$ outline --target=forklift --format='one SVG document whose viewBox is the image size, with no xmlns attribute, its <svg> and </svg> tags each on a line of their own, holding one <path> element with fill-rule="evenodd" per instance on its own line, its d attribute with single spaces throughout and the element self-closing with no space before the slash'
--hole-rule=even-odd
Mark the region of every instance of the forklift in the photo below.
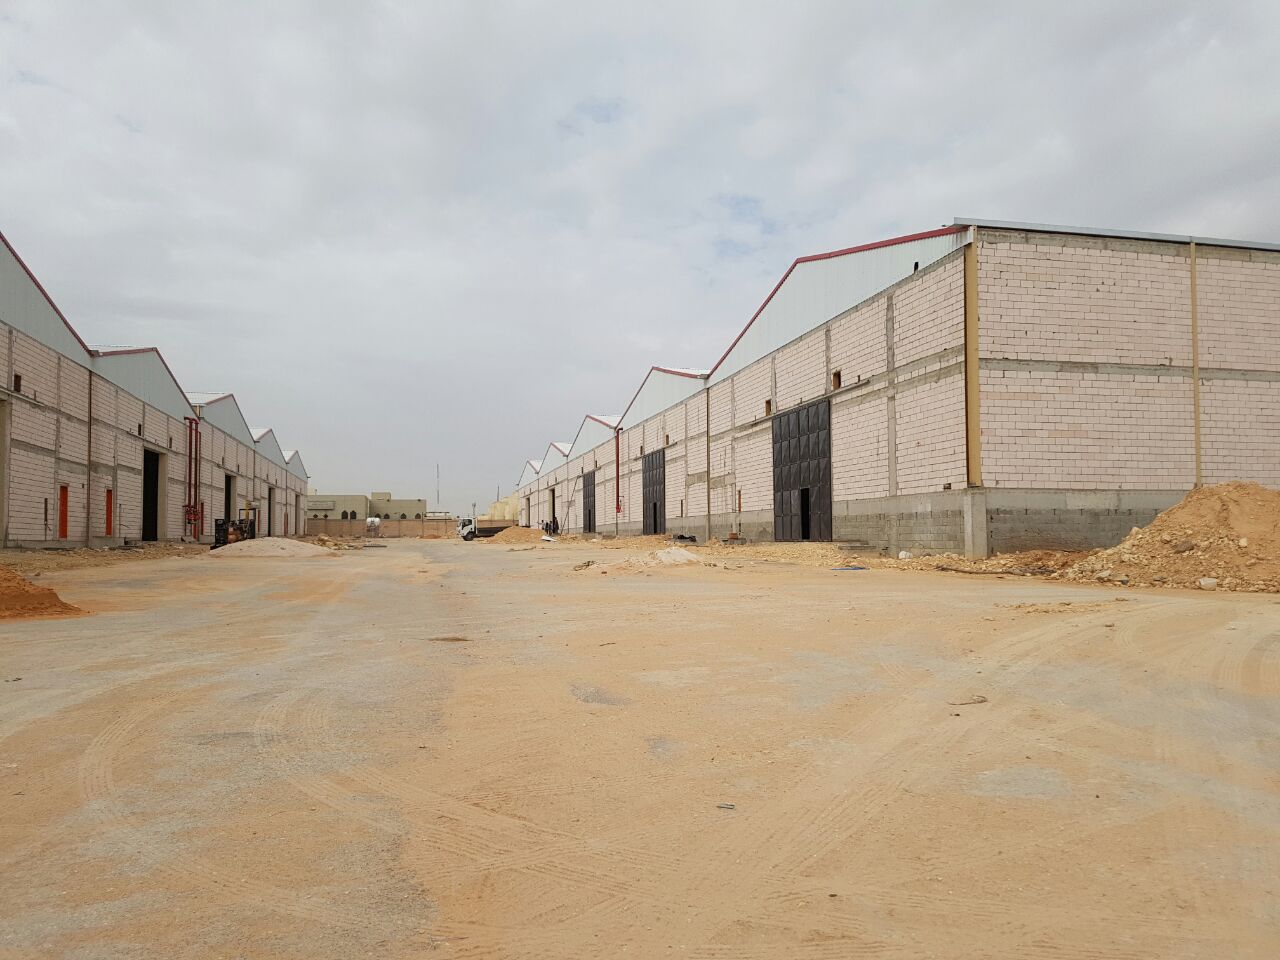
<svg viewBox="0 0 1280 960">
<path fill-rule="evenodd" d="M 256 538 L 258 508 L 255 504 L 240 508 L 238 517 L 232 521 L 222 518 L 214 520 L 214 541 L 212 547 L 214 549 L 244 540 Z"/>
</svg>

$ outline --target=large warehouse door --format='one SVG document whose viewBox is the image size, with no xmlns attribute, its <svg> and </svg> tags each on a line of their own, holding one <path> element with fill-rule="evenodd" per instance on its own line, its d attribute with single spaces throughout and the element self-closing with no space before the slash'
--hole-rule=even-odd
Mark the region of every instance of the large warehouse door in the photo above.
<svg viewBox="0 0 1280 960">
<path fill-rule="evenodd" d="M 143 450 L 143 468 L 142 541 L 157 541 L 159 532 L 160 508 L 160 454 L 150 450 Z"/>
<path fill-rule="evenodd" d="M 665 448 L 644 455 L 642 462 L 642 500 L 644 509 L 642 530 L 644 534 L 661 534 L 666 532 L 665 495 Z"/>
<path fill-rule="evenodd" d="M 774 503 L 774 538 L 779 541 L 832 540 L 831 450 L 829 401 L 824 399 L 777 415 L 772 420 Z"/>
<path fill-rule="evenodd" d="M 596 533 L 596 491 L 595 470 L 582 474 L 583 494 L 582 492 L 582 509 L 583 533 Z"/>
</svg>

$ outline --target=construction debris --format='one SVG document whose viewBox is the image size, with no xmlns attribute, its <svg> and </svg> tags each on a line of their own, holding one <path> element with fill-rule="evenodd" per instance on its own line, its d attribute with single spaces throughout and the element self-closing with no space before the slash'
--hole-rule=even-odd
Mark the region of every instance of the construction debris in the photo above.
<svg viewBox="0 0 1280 960">
<path fill-rule="evenodd" d="M 320 534 L 313 538 L 307 538 L 307 542 L 313 542 L 317 545 L 332 550 L 356 550 L 363 549 L 366 544 L 362 540 L 340 539 L 335 539 L 324 534 Z"/>
<path fill-rule="evenodd" d="M 1065 569 L 1060 575 L 1067 580 L 1097 580 L 1139 586 L 1167 586 L 1252 592 L 1280 592 L 1280 493 L 1256 484 L 1238 481 L 1192 490 L 1181 502 L 1157 516 L 1149 526 L 1134 530 L 1117 546 L 1091 554 Z"/>
</svg>

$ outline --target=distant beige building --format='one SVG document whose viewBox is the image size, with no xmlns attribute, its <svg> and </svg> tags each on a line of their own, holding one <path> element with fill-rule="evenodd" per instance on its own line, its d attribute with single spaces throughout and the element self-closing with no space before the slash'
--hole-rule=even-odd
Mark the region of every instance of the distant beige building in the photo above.
<svg viewBox="0 0 1280 960">
<path fill-rule="evenodd" d="M 384 519 L 421 519 L 428 515 L 426 499 L 399 499 L 393 498 L 390 492 L 371 492 L 369 500 L 369 512 Z"/>
<path fill-rule="evenodd" d="M 386 519 L 422 519 L 429 516 L 426 499 L 394 499 L 390 492 L 376 491 L 368 495 L 356 494 L 335 494 L 313 493 L 307 497 L 306 516 L 312 519 L 324 519 L 359 520 L 375 517 Z"/>
</svg>

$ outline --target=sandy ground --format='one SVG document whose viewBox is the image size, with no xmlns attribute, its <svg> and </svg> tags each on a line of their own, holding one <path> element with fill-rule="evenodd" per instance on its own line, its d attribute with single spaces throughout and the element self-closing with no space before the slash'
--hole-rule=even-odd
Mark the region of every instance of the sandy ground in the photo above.
<svg viewBox="0 0 1280 960">
<path fill-rule="evenodd" d="M 40 579 L 93 616 L 6 624 L 0 632 L 0 917 L 0 957 L 6 958 L 716 958 L 1273 958 L 1280 939 L 1280 604 L 1274 596 L 1108 589 L 1027 579 L 733 563 L 598 573 L 620 554 L 593 544 L 528 549 L 407 539 L 326 558 L 179 558 L 49 572 Z"/>
</svg>

